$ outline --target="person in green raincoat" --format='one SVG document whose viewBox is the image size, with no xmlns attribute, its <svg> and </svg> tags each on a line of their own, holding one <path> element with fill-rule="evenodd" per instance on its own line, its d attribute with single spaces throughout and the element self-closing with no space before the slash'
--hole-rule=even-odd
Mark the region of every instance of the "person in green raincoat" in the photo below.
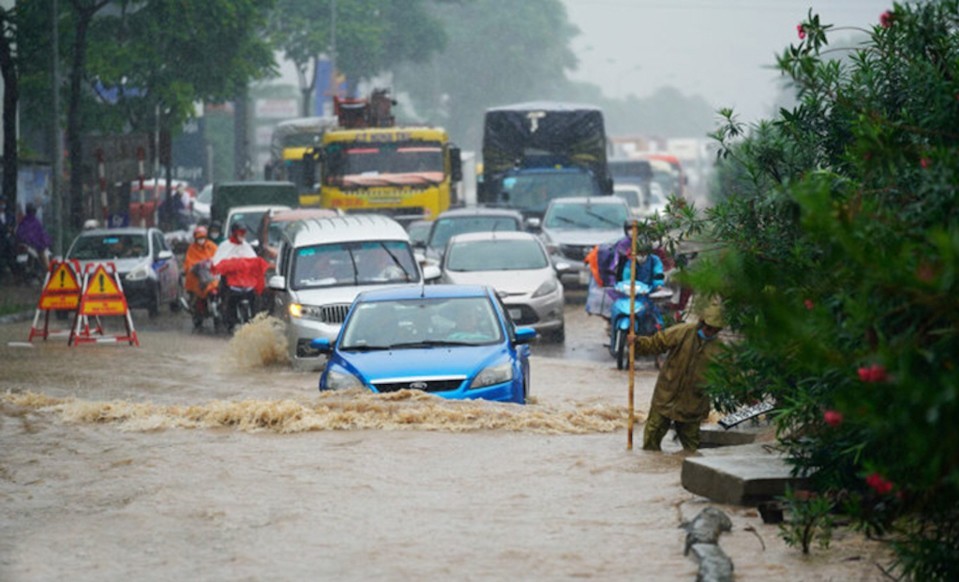
<svg viewBox="0 0 959 582">
<path fill-rule="evenodd" d="M 635 354 L 643 355 L 667 354 L 655 386 L 644 431 L 643 450 L 660 451 L 662 441 L 672 424 L 684 449 L 688 451 L 697 451 L 700 441 L 700 424 L 708 415 L 710 408 L 709 397 L 703 392 L 704 374 L 710 359 L 721 349 L 716 337 L 724 324 L 720 307 L 714 304 L 706 308 L 698 322 L 674 325 L 651 336 L 635 337 Z"/>
</svg>

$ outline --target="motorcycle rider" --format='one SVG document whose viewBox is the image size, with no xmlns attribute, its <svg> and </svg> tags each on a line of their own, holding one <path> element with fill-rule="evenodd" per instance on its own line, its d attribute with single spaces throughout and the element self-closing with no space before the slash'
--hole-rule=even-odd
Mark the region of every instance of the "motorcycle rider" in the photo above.
<svg viewBox="0 0 959 582">
<path fill-rule="evenodd" d="M 663 285 L 665 279 L 663 262 L 659 255 L 654 251 L 651 242 L 644 236 L 638 220 L 627 220 L 624 224 L 625 237 L 617 242 L 615 247 L 616 253 L 616 262 L 615 272 L 619 274 L 617 280 L 626 282 L 630 281 L 630 264 L 632 228 L 635 223 L 639 229 L 637 239 L 637 251 L 636 262 L 637 268 L 636 281 L 643 283 L 649 287 L 651 291 Z"/>
<path fill-rule="evenodd" d="M 35 251 L 39 258 L 44 271 L 48 270 L 50 249 L 52 245 L 52 240 L 50 236 L 46 231 L 37 215 L 37 207 L 32 203 L 27 203 L 25 209 L 26 213 L 17 227 L 16 232 L 16 238 L 18 243 L 26 245 L 30 247 Z"/>
<path fill-rule="evenodd" d="M 228 331 L 232 332 L 237 322 L 237 305 L 241 298 L 240 294 L 234 291 L 231 287 L 251 289 L 258 295 L 262 294 L 265 283 L 265 274 L 268 263 L 256 254 L 252 246 L 245 239 L 247 228 L 241 223 L 234 223 L 230 228 L 229 238 L 221 243 L 214 254 L 212 260 L 215 273 L 221 275 L 220 293 L 226 307 L 226 315 L 225 319 Z"/>
<path fill-rule="evenodd" d="M 212 259 L 218 249 L 217 245 L 208 238 L 208 229 L 201 225 L 195 228 L 193 234 L 193 241 L 188 247 L 184 260 L 185 280 L 184 285 L 185 289 L 190 296 L 190 308 L 193 315 L 194 327 L 198 329 L 202 326 L 203 319 L 207 313 L 207 304 L 206 299 L 208 294 L 216 290 L 218 282 L 214 277 L 202 282 L 196 271 L 195 267 L 205 262 L 212 264 Z"/>
</svg>

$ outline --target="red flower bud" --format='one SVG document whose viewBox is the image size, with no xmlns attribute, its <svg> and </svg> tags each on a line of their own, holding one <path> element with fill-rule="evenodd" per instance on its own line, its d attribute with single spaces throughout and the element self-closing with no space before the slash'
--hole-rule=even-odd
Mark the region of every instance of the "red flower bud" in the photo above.
<svg viewBox="0 0 959 582">
<path fill-rule="evenodd" d="M 861 367 L 856 370 L 860 381 L 871 383 L 884 382 L 888 377 L 885 367 L 879 364 L 874 364 L 868 367 Z"/>
<path fill-rule="evenodd" d="M 835 428 L 841 425 L 844 419 L 842 413 L 838 411 L 832 410 L 826 410 L 823 414 L 823 419 L 825 423 L 831 427 Z"/>
<path fill-rule="evenodd" d="M 815 306 L 814 302 L 810 299 L 808 299 L 808 298 L 804 300 L 804 305 L 807 310 L 812 310 Z"/>
<path fill-rule="evenodd" d="M 920 164 L 923 169 L 928 169 L 932 164 L 931 160 L 928 158 L 921 158 L 920 160 Z"/>
<path fill-rule="evenodd" d="M 894 16 L 891 11 L 887 10 L 887 11 L 883 13 L 880 17 L 880 23 L 883 28 L 889 28 L 893 25 Z"/>
<path fill-rule="evenodd" d="M 887 480 L 881 475 L 877 473 L 873 473 L 866 477 L 866 481 L 867 485 L 880 495 L 888 495 L 894 488 L 893 483 Z"/>
<path fill-rule="evenodd" d="M 883 382 L 887 379 L 887 375 L 886 370 L 882 365 L 877 364 L 873 364 L 869 370 L 869 382 Z"/>
<path fill-rule="evenodd" d="M 797 27 L 796 27 L 799 39 L 802 40 L 806 37 L 806 32 L 805 32 L 803 24 L 798 24 Z"/>
</svg>

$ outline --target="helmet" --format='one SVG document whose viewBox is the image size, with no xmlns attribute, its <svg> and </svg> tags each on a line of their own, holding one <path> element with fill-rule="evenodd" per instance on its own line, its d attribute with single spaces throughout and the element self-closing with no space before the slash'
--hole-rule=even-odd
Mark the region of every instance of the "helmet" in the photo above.
<svg viewBox="0 0 959 582">
<path fill-rule="evenodd" d="M 193 237 L 195 239 L 204 238 L 208 238 L 208 231 L 206 227 L 202 225 L 199 225 L 194 228 Z"/>
<path fill-rule="evenodd" d="M 640 224 L 639 225 L 639 220 L 635 219 L 627 219 L 623 225 L 623 230 L 626 237 L 632 237 L 632 229 L 634 224 L 639 228 Z M 637 232 L 641 232 L 640 230 Z"/>
<path fill-rule="evenodd" d="M 240 231 L 246 232 L 248 229 L 245 224 L 240 222 L 236 222 L 231 225 L 230 232 L 232 233 L 230 234 Z"/>
</svg>

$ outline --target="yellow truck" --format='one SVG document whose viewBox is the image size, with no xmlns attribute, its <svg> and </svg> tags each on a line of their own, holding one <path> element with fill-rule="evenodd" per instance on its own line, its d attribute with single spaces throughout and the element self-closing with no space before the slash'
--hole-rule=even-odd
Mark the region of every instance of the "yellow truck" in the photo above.
<svg viewBox="0 0 959 582">
<path fill-rule="evenodd" d="M 390 109 L 394 103 L 385 90 L 374 90 L 370 99 L 333 99 L 338 126 L 324 131 L 319 147 L 307 149 L 304 156 L 306 182 L 320 185 L 316 202 L 322 207 L 351 213 L 372 212 L 389 215 L 400 220 L 431 219 L 450 207 L 456 184 L 462 180 L 461 150 L 450 142 L 447 132 L 443 128 L 424 126 L 396 126 Z"/>
</svg>

